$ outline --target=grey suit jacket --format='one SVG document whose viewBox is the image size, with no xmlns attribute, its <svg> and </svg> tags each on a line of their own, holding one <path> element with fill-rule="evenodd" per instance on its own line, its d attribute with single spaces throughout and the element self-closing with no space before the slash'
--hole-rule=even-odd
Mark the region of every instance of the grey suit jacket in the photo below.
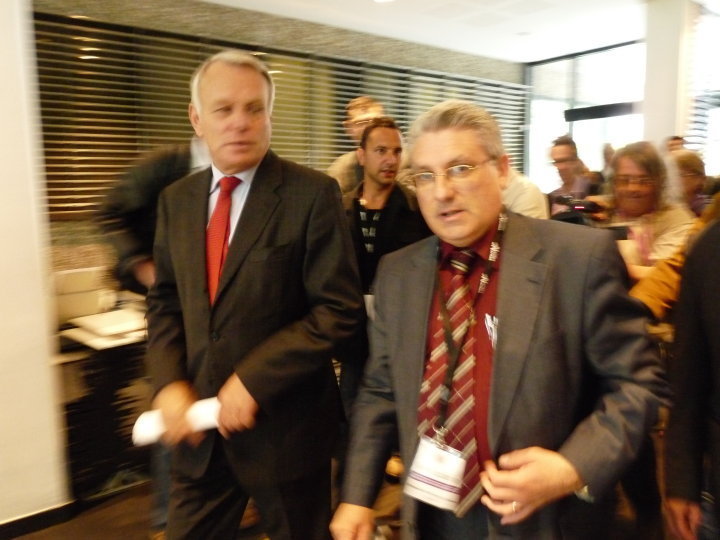
<svg viewBox="0 0 720 540">
<path fill-rule="evenodd" d="M 158 280 L 148 295 L 148 367 L 157 390 L 176 380 L 190 380 L 201 398 L 214 396 L 230 375 L 236 372 L 260 407 L 256 428 L 233 435 L 228 448 L 246 473 L 246 482 L 270 483 L 297 478 L 329 459 L 341 415 L 338 390 L 331 360 L 337 348 L 359 331 L 365 319 L 358 275 L 337 182 L 321 173 L 281 159 L 269 151 L 258 168 L 229 249 L 214 305 L 209 306 L 205 265 L 205 234 L 211 169 L 192 174 L 168 187 L 160 196 L 154 256 Z M 181 444 L 175 451 L 175 463 L 185 474 L 196 477 L 205 472 L 216 431 L 211 431 L 197 450 Z"/>
<path fill-rule="evenodd" d="M 488 430 L 490 446 L 495 458 L 506 452 L 535 445 L 561 452 L 576 468 L 594 496 L 601 496 L 611 488 L 627 465 L 634 459 L 643 437 L 655 421 L 658 406 L 666 394 L 666 386 L 656 349 L 646 335 L 643 307 L 626 294 L 626 270 L 610 235 L 605 231 L 511 214 L 502 249 L 497 311 L 498 339 L 493 363 Z M 371 356 L 355 406 L 343 501 L 366 506 L 373 503 L 393 433 L 398 429 L 402 458 L 409 468 L 417 445 L 417 410 L 424 363 L 428 317 L 432 299 L 438 240 L 433 236 L 383 258 L 375 284 L 375 319 L 370 324 Z M 585 514 L 576 510 L 583 503 L 571 496 L 538 512 L 522 524 L 501 532 L 525 538 L 577 537 L 577 529 L 571 520 Z M 414 538 L 415 503 L 407 497 L 404 503 L 405 538 Z M 491 526 L 500 531 L 499 521 L 492 516 Z"/>
</svg>

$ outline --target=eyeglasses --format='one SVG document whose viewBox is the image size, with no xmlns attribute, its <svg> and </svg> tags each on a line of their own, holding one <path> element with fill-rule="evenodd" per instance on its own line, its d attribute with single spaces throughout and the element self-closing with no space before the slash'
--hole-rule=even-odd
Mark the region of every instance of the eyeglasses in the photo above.
<svg viewBox="0 0 720 540">
<path fill-rule="evenodd" d="M 414 181 L 417 190 L 426 189 L 434 185 L 437 177 L 444 176 L 455 187 L 461 187 L 467 180 L 471 178 L 472 172 L 491 161 L 495 161 L 495 158 L 488 158 L 477 165 L 459 164 L 446 168 L 444 173 L 437 173 L 425 171 L 412 174 L 411 177 Z"/>
<path fill-rule="evenodd" d="M 636 184 L 640 186 L 650 186 L 656 184 L 656 180 L 648 175 L 616 175 L 613 180 L 616 185 L 622 187 L 627 186 L 631 184 Z"/>
</svg>

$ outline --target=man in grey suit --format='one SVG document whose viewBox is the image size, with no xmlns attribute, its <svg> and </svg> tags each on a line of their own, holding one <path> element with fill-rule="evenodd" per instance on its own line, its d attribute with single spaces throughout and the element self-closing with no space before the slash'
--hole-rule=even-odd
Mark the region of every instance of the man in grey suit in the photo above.
<svg viewBox="0 0 720 540">
<path fill-rule="evenodd" d="M 327 539 L 330 514 L 330 460 L 342 412 L 331 359 L 357 331 L 364 314 L 360 285 L 337 183 L 325 175 L 280 158 L 269 149 L 274 86 L 266 67 L 254 56 L 237 51 L 223 51 L 204 62 L 192 76 L 189 115 L 196 134 L 207 142 L 213 165 L 174 183 L 160 194 L 154 256 L 157 278 L 148 295 L 148 365 L 156 390 L 154 405 L 161 410 L 167 429 L 163 439 L 173 446 L 171 500 L 166 534 L 169 539 L 233 539 L 248 497 L 252 496 L 261 512 L 263 529 L 272 539 Z M 220 405 L 217 430 L 194 433 L 185 413 L 196 400 L 217 395 Z M 226 246 L 217 250 L 210 231 L 218 221 L 224 221 Z M 225 254 L 217 282 L 217 261 L 205 252 Z"/>
<path fill-rule="evenodd" d="M 371 355 L 354 409 L 342 501 L 330 527 L 336 540 L 365 539 L 373 527 L 371 509 L 394 436 L 399 436 L 401 454 L 407 469 L 403 507 L 403 537 L 436 540 L 474 538 L 602 538 L 612 510 L 608 494 L 626 466 L 634 460 L 644 436 L 656 420 L 658 406 L 668 395 L 657 352 L 645 332 L 644 308 L 626 294 L 627 275 L 611 234 L 603 231 L 512 214 L 503 209 L 501 198 L 509 167 L 497 123 L 485 110 L 467 102 L 451 101 L 437 105 L 417 119 L 410 132 L 409 151 L 420 210 L 435 235 L 384 257 L 375 281 L 375 318 L 370 324 Z M 467 300 L 456 303 L 452 286 L 457 276 L 465 276 Z M 470 256 L 463 269 L 455 269 L 457 251 Z M 465 322 L 455 318 L 465 310 Z"/>
</svg>

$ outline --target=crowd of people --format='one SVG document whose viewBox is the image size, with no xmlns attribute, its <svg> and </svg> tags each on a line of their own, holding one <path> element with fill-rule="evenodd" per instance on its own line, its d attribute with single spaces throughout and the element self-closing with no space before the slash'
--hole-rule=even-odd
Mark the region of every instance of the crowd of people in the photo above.
<svg viewBox="0 0 720 540">
<path fill-rule="evenodd" d="M 428 540 L 475 538 L 614 538 L 617 533 L 618 493 L 634 505 L 636 538 L 663 538 L 661 491 L 665 490 L 668 529 L 680 539 L 694 538 L 705 518 L 699 507 L 701 492 L 716 493 L 720 485 L 720 437 L 716 423 L 717 307 L 712 263 L 718 255 L 716 207 L 700 156 L 683 148 L 662 154 L 646 141 L 607 151 L 607 165 L 594 175 L 585 168 L 572 137 L 560 136 L 549 147 L 562 186 L 547 196 L 512 166 L 495 119 L 479 106 L 456 99 L 437 104 L 414 120 L 407 136 L 376 100 L 363 95 L 348 102 L 343 128 L 358 148 L 338 158 L 326 174 L 283 159 L 270 149 L 274 82 L 265 65 L 254 56 L 229 49 L 206 59 L 192 75 L 189 115 L 195 135 L 188 145 L 155 152 L 121 178 L 100 211 L 100 224 L 118 251 L 117 275 L 122 285 L 147 295 L 147 368 L 167 430 L 155 461 L 154 486 L 158 493 L 153 535 L 170 539 L 228 539 L 236 536 L 251 500 L 264 532 L 272 540 L 367 540 L 377 531 L 374 508 L 393 454 L 402 462 L 402 496 L 395 496 L 401 538 Z M 216 396 L 220 403 L 217 429 L 195 432 L 185 413 L 196 400 Z M 652 332 L 660 322 L 678 329 L 675 336 Z M 665 431 L 665 451 L 651 436 L 660 424 Z M 665 466 L 665 483 L 658 483 L 656 458 Z M 676 201 L 669 195 L 668 184 L 676 183 Z M 711 455 L 711 473 L 704 467 L 705 454 Z"/>
</svg>

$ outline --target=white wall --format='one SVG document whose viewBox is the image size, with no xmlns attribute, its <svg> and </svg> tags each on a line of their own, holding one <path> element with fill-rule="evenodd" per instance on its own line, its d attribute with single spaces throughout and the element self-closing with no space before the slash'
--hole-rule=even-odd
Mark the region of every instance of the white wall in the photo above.
<svg viewBox="0 0 720 540">
<path fill-rule="evenodd" d="M 31 34 L 30 5 L 26 0 L 3 0 L 0 4 L 0 49 L 2 53 L 3 83 L 0 87 L 0 102 L 3 106 L 3 128 L 0 135 L 3 173 L 0 183 L 0 358 L 0 510 L 0 523 L 52 508 L 68 502 L 63 433 L 60 412 L 57 407 L 55 373 L 50 366 L 51 344 L 51 327 L 48 272 L 47 221 L 43 211 L 44 179 L 38 168 L 42 161 L 38 127 L 39 121 L 35 91 L 35 72 Z"/>
<path fill-rule="evenodd" d="M 647 0 L 647 32 L 646 37 L 647 53 L 645 95 L 643 108 L 645 115 L 645 139 L 659 144 L 670 135 L 683 135 L 686 131 L 688 124 L 690 101 L 689 74 L 692 28 L 698 13 L 698 5 L 689 0 Z"/>
</svg>

